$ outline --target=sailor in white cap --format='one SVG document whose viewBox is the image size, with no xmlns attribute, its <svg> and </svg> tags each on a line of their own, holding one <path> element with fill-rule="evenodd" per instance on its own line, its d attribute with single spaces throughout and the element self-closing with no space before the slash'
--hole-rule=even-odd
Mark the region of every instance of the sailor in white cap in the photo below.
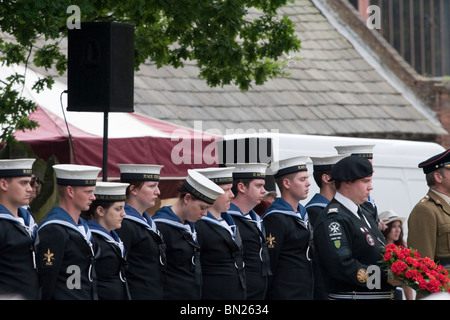
<svg viewBox="0 0 450 320">
<path fill-rule="evenodd" d="M 92 240 L 92 235 L 85 220 L 80 217 L 82 211 L 88 210 L 91 203 L 95 200 L 94 191 L 97 177 L 102 168 L 92 166 L 69 164 L 53 165 L 56 177 L 59 199 L 59 205 L 52 208 L 47 216 L 38 227 L 37 256 L 38 268 L 43 299 L 81 299 L 86 300 L 97 299 L 95 270 L 94 265 L 96 249 Z"/>
<path fill-rule="evenodd" d="M 156 225 L 146 210 L 154 206 L 156 200 L 160 194 L 159 186 L 160 172 L 163 166 L 155 164 L 119 164 L 121 178 L 121 182 L 130 184 L 127 188 L 125 209 L 126 215 L 122 222 L 121 228 L 117 229 L 116 232 L 123 241 L 129 265 L 128 268 L 127 277 L 131 298 L 134 300 L 158 300 L 163 299 L 163 277 L 165 265 L 165 245 L 161 235 Z"/>
<path fill-rule="evenodd" d="M 310 157 L 313 163 L 313 177 L 316 183 L 319 188 L 319 192 L 315 194 L 305 206 L 306 210 L 307 210 L 310 224 L 313 226 L 319 215 L 334 196 L 336 192 L 336 189 L 332 180 L 331 182 L 331 170 L 333 165 L 344 157 L 350 156 L 350 154 L 340 154 L 338 155 L 334 155 L 318 157 Z"/>
<path fill-rule="evenodd" d="M 241 300 L 246 299 L 246 286 L 244 265 L 243 258 L 243 249 L 242 240 L 238 229 L 231 215 L 226 212 L 229 209 L 231 201 L 234 196 L 231 190 L 233 183 L 233 173 L 234 167 L 219 167 L 215 168 L 196 169 L 196 171 L 204 175 L 212 181 L 217 184 L 224 190 L 224 194 L 218 196 L 212 207 L 208 211 L 206 216 L 202 217 L 200 221 L 196 222 L 195 226 L 201 250 L 201 260 L 203 276 L 202 299 L 209 300 Z M 217 288 L 223 288 L 223 290 L 217 290 Z"/>
<path fill-rule="evenodd" d="M 39 283 L 37 271 L 35 266 L 34 247 L 35 231 L 36 225 L 34 220 L 30 213 L 25 209 L 20 207 L 29 204 L 32 189 L 30 184 L 32 171 L 32 165 L 35 159 L 2 159 L 0 162 L 0 232 L 2 245 L 0 247 L 0 295 L 6 298 L 18 296 L 25 299 L 39 299 Z"/>
<path fill-rule="evenodd" d="M 307 198 L 310 184 L 306 161 L 309 157 L 303 156 L 297 156 L 281 160 L 272 164 L 271 169 L 274 173 L 274 177 L 281 194 L 266 211 L 263 217 L 264 226 L 266 233 L 271 266 L 273 276 L 270 281 L 266 298 L 272 300 L 309 300 L 313 298 L 313 277 L 310 246 L 312 237 L 308 222 L 308 215 L 305 208 L 299 202 Z"/>
<path fill-rule="evenodd" d="M 127 264 L 125 252 L 122 241 L 114 230 L 120 228 L 125 214 L 124 208 L 125 204 L 127 183 L 107 182 L 97 182 L 94 193 L 96 198 L 90 206 L 89 210 L 85 212 L 87 223 L 99 248 L 99 254 L 96 258 L 96 268 L 98 295 L 99 300 L 130 300 L 129 292 L 125 274 Z"/>
<path fill-rule="evenodd" d="M 252 300 L 260 300 L 264 299 L 267 288 L 268 278 L 271 274 L 269 256 L 267 249 L 266 238 L 261 217 L 252 209 L 261 202 L 266 192 L 264 187 L 265 183 L 266 170 L 268 165 L 264 163 L 231 163 L 225 165 L 231 167 L 235 167 L 233 174 L 233 186 L 232 190 L 235 196 L 232 200 L 230 208 L 227 212 L 232 216 L 238 228 L 243 241 L 244 253 L 244 260 L 246 272 L 247 292 L 247 299 Z"/>
<path fill-rule="evenodd" d="M 219 186 L 201 174 L 194 170 L 189 169 L 187 178 L 179 189 L 180 196 L 177 202 L 172 206 L 165 206 L 161 208 L 154 214 L 153 218 L 164 237 L 166 245 L 166 254 L 167 258 L 166 273 L 166 282 L 164 285 L 164 299 L 189 300 L 201 299 L 202 272 L 200 258 L 200 248 L 198 241 L 194 223 L 206 215 L 207 211 L 213 204 L 219 195 L 225 193 Z"/>
<path fill-rule="evenodd" d="M 372 160 L 373 158 L 373 150 L 375 146 L 376 145 L 341 145 L 333 147 L 337 150 L 338 154 L 349 154 L 353 156 L 357 156 L 365 158 Z"/>
<path fill-rule="evenodd" d="M 373 154 L 374 154 L 373 150 L 375 146 L 371 144 L 369 145 L 349 145 L 335 146 L 335 148 L 339 154 L 346 154 L 350 153 L 352 156 L 356 156 L 368 159 L 373 165 Z M 378 210 L 375 202 L 373 198 L 369 196 L 366 202 L 360 206 L 361 208 L 369 213 L 375 220 L 379 228 L 382 232 L 387 226 L 379 219 L 378 214 Z"/>
</svg>

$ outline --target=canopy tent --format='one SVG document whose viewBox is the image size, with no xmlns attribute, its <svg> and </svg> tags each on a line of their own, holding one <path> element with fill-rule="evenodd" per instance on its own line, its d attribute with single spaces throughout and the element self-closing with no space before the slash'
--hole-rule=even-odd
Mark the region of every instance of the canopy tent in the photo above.
<svg viewBox="0 0 450 320">
<path fill-rule="evenodd" d="M 178 126 L 143 115 L 132 113 L 115 113 L 109 113 L 108 128 L 108 165 L 107 170 L 109 179 L 119 177 L 118 163 L 144 163 L 165 165 L 161 172 L 161 179 L 184 179 L 187 174 L 187 169 L 211 166 L 217 166 L 214 143 L 220 136 Z M 103 126 L 104 112 L 71 112 L 65 111 L 64 103 L 67 99 L 65 95 L 66 86 L 56 80 L 51 90 L 47 89 L 37 93 L 30 88 L 41 75 L 29 69 L 25 70 L 22 66 L 8 67 L 2 66 L 0 74 L 0 81 L 15 73 L 26 74 L 26 81 L 21 95 L 37 103 L 38 108 L 29 117 L 38 122 L 40 126 L 34 130 L 18 131 L 14 134 L 17 140 L 29 143 L 37 156 L 45 160 L 54 154 L 60 163 L 72 163 L 90 165 L 102 167 L 103 157 Z M 69 132 L 72 139 L 70 145 Z"/>
</svg>

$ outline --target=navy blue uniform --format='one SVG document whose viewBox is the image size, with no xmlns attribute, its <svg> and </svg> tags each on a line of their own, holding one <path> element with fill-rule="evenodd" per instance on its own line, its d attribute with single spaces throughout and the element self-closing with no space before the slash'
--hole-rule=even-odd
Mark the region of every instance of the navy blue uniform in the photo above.
<svg viewBox="0 0 450 320">
<path fill-rule="evenodd" d="M 2 205 L 0 205 L 0 295 L 12 296 L 19 295 L 26 299 L 40 299 L 39 281 L 35 263 L 35 257 L 34 238 L 36 225 L 31 215 L 25 209 L 19 208 L 18 214 L 23 221 L 15 217 Z"/>
<path fill-rule="evenodd" d="M 261 219 L 252 209 L 248 214 L 243 214 L 235 204 L 231 203 L 230 208 L 227 213 L 231 215 L 239 230 L 242 239 L 244 250 L 244 258 L 247 287 L 247 299 L 252 300 L 261 300 L 265 298 L 268 281 L 268 276 L 271 275 L 270 266 L 270 261 L 267 249 L 266 239 Z"/>
<path fill-rule="evenodd" d="M 88 220 L 87 223 L 92 233 L 99 250 L 96 260 L 97 292 L 100 300 L 129 300 L 130 298 L 128 290 L 128 286 L 126 280 L 126 272 L 127 262 L 125 258 L 125 252 L 123 244 L 120 239 L 114 231 L 109 232 L 94 220 Z"/>
<path fill-rule="evenodd" d="M 164 299 L 191 300 L 196 300 L 200 299 L 202 279 L 200 256 L 200 247 L 198 243 L 193 223 L 188 222 L 182 223 L 172 210 L 170 206 L 165 206 L 160 209 L 154 214 L 153 218 L 164 238 L 166 246 L 166 281 L 164 285 Z"/>
<path fill-rule="evenodd" d="M 278 300 L 304 300 L 313 298 L 313 278 L 310 247 L 311 233 L 308 227 L 308 216 L 304 207 L 299 204 L 296 212 L 292 209 L 291 205 L 282 198 L 276 198 L 272 204 L 266 211 L 263 217 L 264 227 L 266 232 L 271 269 L 273 274 L 271 278 L 267 295 L 267 299 Z"/>
<path fill-rule="evenodd" d="M 126 216 L 124 218 L 120 229 L 115 230 L 120 238 L 123 242 L 127 256 L 128 265 L 127 276 L 131 299 L 136 300 L 144 300 L 163 299 L 163 267 L 165 263 L 165 244 L 155 224 L 147 213 L 140 214 L 131 206 L 125 205 Z"/>
<path fill-rule="evenodd" d="M 96 292 L 94 261 L 96 249 L 92 240 L 92 235 L 85 221 L 80 217 L 77 225 L 68 212 L 60 207 L 54 207 L 38 228 L 38 238 L 36 243 L 39 277 L 42 288 L 42 299 L 71 300 L 90 300 L 98 298 Z"/>
<path fill-rule="evenodd" d="M 201 261 L 203 278 L 202 299 L 211 300 L 239 300 L 246 299 L 246 283 L 243 256 L 243 250 L 241 237 L 239 231 L 230 215 L 225 212 L 221 214 L 222 217 L 221 222 L 208 212 L 208 214 L 195 224 L 201 252 Z M 216 288 L 224 288 L 219 290 Z"/>
</svg>

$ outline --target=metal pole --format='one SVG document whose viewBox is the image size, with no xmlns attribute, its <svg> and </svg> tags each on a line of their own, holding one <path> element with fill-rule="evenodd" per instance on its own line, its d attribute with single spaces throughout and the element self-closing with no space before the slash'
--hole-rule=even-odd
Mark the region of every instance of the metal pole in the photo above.
<svg viewBox="0 0 450 320">
<path fill-rule="evenodd" d="M 104 112 L 104 124 L 103 143 L 103 172 L 103 181 L 106 182 L 107 180 L 108 172 L 107 174 L 108 164 L 108 124 L 109 114 L 108 112 Z"/>
</svg>

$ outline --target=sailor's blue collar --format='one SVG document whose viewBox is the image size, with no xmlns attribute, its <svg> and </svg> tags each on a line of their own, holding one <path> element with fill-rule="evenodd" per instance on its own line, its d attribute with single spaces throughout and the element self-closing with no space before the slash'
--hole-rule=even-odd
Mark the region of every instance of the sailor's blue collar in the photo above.
<svg viewBox="0 0 450 320">
<path fill-rule="evenodd" d="M 300 212 L 304 210 L 304 207 L 299 203 L 297 207 L 297 210 L 293 210 L 292 206 L 284 199 L 280 197 L 277 197 L 271 205 L 266 211 L 266 212 L 276 210 L 289 211 L 296 212 Z"/>
<path fill-rule="evenodd" d="M 306 214 L 306 209 L 299 203 L 297 207 L 297 211 L 294 211 L 292 207 L 287 201 L 280 197 L 279 197 L 275 199 L 275 200 L 272 204 L 265 212 L 263 218 L 269 214 L 274 213 L 272 212 L 277 212 L 290 215 L 296 215 L 294 216 L 300 215 L 301 218 L 304 219 Z"/>
<path fill-rule="evenodd" d="M 142 214 L 137 211 L 138 210 L 128 204 L 125 204 L 124 209 L 125 210 L 127 215 L 132 216 L 145 221 L 146 222 L 148 222 L 150 218 L 151 219 L 149 215 L 144 211 Z"/>
<path fill-rule="evenodd" d="M 194 241 L 197 242 L 197 237 L 194 223 L 187 220 L 183 223 L 177 215 L 173 211 L 171 206 L 164 206 L 157 211 L 153 216 L 153 221 L 159 223 L 163 223 L 174 227 L 180 229 L 184 230 L 191 234 Z"/>
<path fill-rule="evenodd" d="M 257 224 L 258 229 L 262 231 L 263 230 L 262 219 L 253 209 L 248 212 L 247 214 L 243 214 L 239 207 L 231 202 L 230 207 L 230 208 L 227 212 L 227 214 L 231 215 L 231 217 L 242 217 L 248 220 L 253 222 Z"/>
<path fill-rule="evenodd" d="M 329 202 L 329 201 L 326 197 L 319 193 L 316 193 L 306 205 L 305 207 L 306 209 L 311 206 L 315 206 L 326 207 L 326 206 Z"/>
<path fill-rule="evenodd" d="M 202 217 L 202 220 L 211 220 L 219 222 L 221 220 L 223 220 L 230 226 L 231 226 L 235 225 L 234 221 L 231 216 L 228 212 L 222 212 L 221 214 L 221 218 L 220 220 L 216 218 L 212 213 L 208 211 L 206 217 Z M 205 218 L 207 219 L 204 219 Z"/>
<path fill-rule="evenodd" d="M 80 216 L 78 220 L 78 224 L 77 224 L 67 211 L 62 208 L 58 206 L 54 207 L 53 207 L 45 219 L 39 224 L 41 225 L 45 224 L 45 223 L 50 221 L 55 220 L 63 221 L 72 225 L 76 227 L 81 226 L 85 226 L 83 227 L 87 228 L 87 224 L 85 220 L 81 217 Z"/>
<path fill-rule="evenodd" d="M 35 239 L 35 233 L 37 229 L 37 225 L 34 219 L 28 210 L 25 209 L 21 207 L 18 208 L 18 217 L 15 217 L 7 208 L 0 204 L 0 219 L 3 219 L 11 221 L 15 223 L 19 224 L 24 227 L 32 239 Z"/>
<path fill-rule="evenodd" d="M 137 222 L 150 229 L 157 233 L 158 233 L 158 231 L 156 225 L 151 217 L 144 211 L 142 214 L 138 212 L 135 208 L 127 204 L 125 204 L 124 209 L 126 213 L 126 215 L 123 219 L 128 219 Z"/>
<path fill-rule="evenodd" d="M 38 230 L 42 229 L 44 227 L 49 224 L 57 224 L 62 225 L 68 227 L 81 234 L 91 249 L 93 256 L 94 254 L 91 239 L 92 235 L 87 223 L 83 218 L 79 217 L 78 220 L 78 225 L 74 220 L 67 211 L 62 208 L 58 206 L 57 207 L 53 207 L 47 216 L 39 225 Z M 83 228 L 84 232 L 80 231 L 80 227 Z"/>
<path fill-rule="evenodd" d="M 253 209 L 249 211 L 250 212 L 244 214 L 238 206 L 233 203 L 230 203 L 230 207 L 227 213 L 231 215 L 239 215 L 239 214 L 243 216 L 248 215 L 249 215 L 253 218 L 254 218 L 255 220 L 257 215 L 259 217 Z"/>
<path fill-rule="evenodd" d="M 97 233 L 102 235 L 105 234 L 110 236 L 116 241 L 120 241 L 120 239 L 117 234 L 114 230 L 109 231 L 97 222 L 98 221 L 92 220 L 87 220 L 87 224 L 91 230 L 91 231 L 96 232 L 97 230 Z"/>
<path fill-rule="evenodd" d="M 153 216 L 153 220 L 161 222 L 162 220 L 169 221 L 170 221 L 177 224 L 188 225 L 193 229 L 193 223 L 188 221 L 187 220 L 183 223 L 177 215 L 173 211 L 171 206 L 164 206 L 159 209 Z"/>
<path fill-rule="evenodd" d="M 29 212 L 29 211 L 21 207 L 19 207 L 18 210 L 18 216 L 22 218 L 24 220 L 24 224 L 28 226 L 36 224 L 32 216 Z M 0 214 L 11 216 L 11 218 L 15 219 L 16 218 L 4 205 L 0 204 Z"/>
<path fill-rule="evenodd" d="M 234 211 L 239 213 L 243 215 L 243 214 L 239 207 L 233 203 L 230 203 L 230 207 L 228 211 Z"/>
</svg>

